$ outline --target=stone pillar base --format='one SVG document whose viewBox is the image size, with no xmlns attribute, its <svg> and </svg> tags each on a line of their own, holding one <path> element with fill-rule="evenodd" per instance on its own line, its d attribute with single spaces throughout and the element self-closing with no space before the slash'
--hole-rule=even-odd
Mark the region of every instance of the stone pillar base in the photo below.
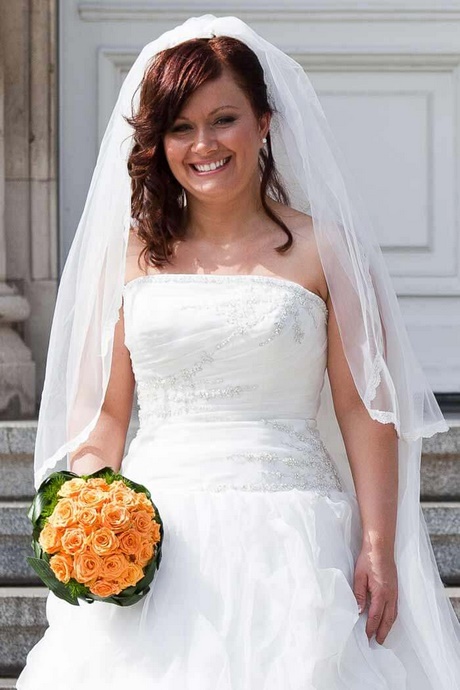
<svg viewBox="0 0 460 690">
<path fill-rule="evenodd" d="M 0 287 L 0 418 L 4 420 L 32 418 L 36 416 L 35 403 L 35 364 L 32 360 L 31 352 L 11 325 L 28 317 L 30 309 L 26 300 L 4 283 Z"/>
</svg>

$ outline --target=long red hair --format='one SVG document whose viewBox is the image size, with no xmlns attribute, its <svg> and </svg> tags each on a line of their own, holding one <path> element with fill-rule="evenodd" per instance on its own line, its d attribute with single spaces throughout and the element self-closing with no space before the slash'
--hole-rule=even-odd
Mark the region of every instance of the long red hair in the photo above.
<svg viewBox="0 0 460 690">
<path fill-rule="evenodd" d="M 275 110 L 269 101 L 262 67 L 255 53 L 241 41 L 227 36 L 192 39 L 160 52 L 155 56 L 147 68 L 140 86 L 140 100 L 138 108 L 127 121 L 134 129 L 134 144 L 128 160 L 128 169 L 131 179 L 131 217 L 135 219 L 137 235 L 146 245 L 143 251 L 149 264 L 159 268 L 171 260 L 172 242 L 185 237 L 184 211 L 184 190 L 170 170 L 163 147 L 163 138 L 194 91 L 206 82 L 220 77 L 225 69 L 229 69 L 248 99 L 257 118 L 268 112 L 272 114 Z M 293 241 L 292 234 L 286 225 L 269 207 L 265 198 L 267 193 L 280 203 L 289 204 L 289 198 L 279 178 L 272 153 L 270 137 L 268 132 L 266 148 L 261 149 L 259 160 L 261 202 L 267 215 L 288 235 L 287 241 L 275 249 L 280 252 L 288 251 Z"/>
</svg>

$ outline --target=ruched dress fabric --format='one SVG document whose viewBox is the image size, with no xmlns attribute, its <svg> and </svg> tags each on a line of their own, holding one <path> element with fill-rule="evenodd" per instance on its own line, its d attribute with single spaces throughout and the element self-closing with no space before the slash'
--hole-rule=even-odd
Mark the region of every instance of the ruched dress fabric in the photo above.
<svg viewBox="0 0 460 690">
<path fill-rule="evenodd" d="M 71 606 L 49 592 L 46 607 L 49 628 L 30 652 L 17 684 L 17 690 L 125 690 L 129 687 L 153 690 L 438 690 L 424 659 L 411 641 L 411 633 L 399 616 L 382 646 L 365 634 L 367 611 L 360 615 L 352 589 L 354 566 L 361 545 L 361 526 L 357 499 L 344 491 L 333 460 L 322 443 L 316 422 L 327 357 L 327 310 L 323 299 L 293 281 L 270 276 L 158 274 L 134 279 L 124 289 L 125 338 L 136 379 L 140 426 L 123 459 L 121 473 L 147 486 L 164 522 L 163 558 L 147 597 L 126 609 L 101 602 Z"/>
</svg>

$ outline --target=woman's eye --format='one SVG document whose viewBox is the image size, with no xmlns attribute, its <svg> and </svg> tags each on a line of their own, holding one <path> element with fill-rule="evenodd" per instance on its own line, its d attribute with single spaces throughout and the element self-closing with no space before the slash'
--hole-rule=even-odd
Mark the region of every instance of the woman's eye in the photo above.
<svg viewBox="0 0 460 690">
<path fill-rule="evenodd" d="M 186 131 L 189 129 L 189 125 L 185 124 L 180 124 L 182 125 L 177 125 L 172 127 L 171 130 L 171 132 L 181 132 Z"/>
<path fill-rule="evenodd" d="M 216 124 L 222 123 L 224 124 L 228 124 L 235 121 L 235 118 L 232 116 L 226 116 L 228 117 L 223 117 L 219 118 L 216 122 Z"/>
<path fill-rule="evenodd" d="M 186 123 L 182 123 L 171 127 L 170 132 L 173 133 L 183 133 L 187 132 L 191 129 L 191 125 Z M 227 117 L 222 117 L 215 121 L 214 125 L 225 125 L 234 122 L 236 118 L 232 116 L 225 116 Z"/>
</svg>

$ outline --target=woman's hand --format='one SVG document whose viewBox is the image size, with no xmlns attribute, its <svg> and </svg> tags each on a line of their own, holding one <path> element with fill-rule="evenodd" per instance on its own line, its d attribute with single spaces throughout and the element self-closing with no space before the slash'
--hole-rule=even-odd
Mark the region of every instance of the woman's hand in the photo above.
<svg viewBox="0 0 460 690">
<path fill-rule="evenodd" d="M 397 616 L 397 606 L 398 592 L 397 571 L 393 554 L 390 550 L 364 545 L 357 559 L 355 567 L 353 590 L 361 612 L 366 608 L 368 591 L 370 596 L 370 604 L 366 629 L 366 633 L 369 639 L 376 633 L 376 640 L 379 644 L 383 643 Z"/>
</svg>

